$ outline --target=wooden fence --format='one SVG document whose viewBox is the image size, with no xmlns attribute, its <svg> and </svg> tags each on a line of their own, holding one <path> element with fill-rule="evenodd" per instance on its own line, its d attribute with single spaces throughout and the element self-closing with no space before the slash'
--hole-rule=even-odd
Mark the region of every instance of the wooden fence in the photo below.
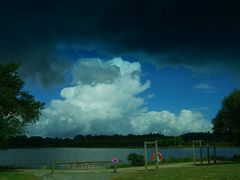
<svg viewBox="0 0 240 180">
<path fill-rule="evenodd" d="M 57 166 L 60 165 L 69 165 L 71 169 L 84 169 L 88 170 L 89 169 L 104 168 L 111 167 L 112 164 L 114 168 L 113 171 L 116 172 L 117 170 L 117 165 L 112 163 L 112 161 L 53 161 L 52 164 L 52 174 L 54 174 L 54 172 Z"/>
</svg>

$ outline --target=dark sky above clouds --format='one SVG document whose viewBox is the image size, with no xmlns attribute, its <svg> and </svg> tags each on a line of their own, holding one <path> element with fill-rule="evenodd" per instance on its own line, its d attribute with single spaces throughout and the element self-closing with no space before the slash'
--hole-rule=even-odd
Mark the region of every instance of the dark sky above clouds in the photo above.
<svg viewBox="0 0 240 180">
<path fill-rule="evenodd" d="M 3 63 L 14 60 L 21 61 L 23 66 L 21 72 L 24 77 L 40 82 L 46 87 L 63 82 L 65 77 L 64 73 L 71 64 L 66 58 L 58 58 L 53 54 L 59 46 L 79 48 L 86 50 L 94 50 L 115 56 L 129 55 L 133 54 L 143 59 L 160 66 L 168 65 L 189 67 L 193 70 L 202 72 L 215 70 L 220 71 L 229 70 L 239 77 L 240 67 L 239 59 L 240 55 L 240 1 L 236 0 L 185 0 L 181 1 L 177 0 L 106 0 L 102 1 L 96 0 L 79 1 L 62 0 L 40 1 L 20 0 L 6 0 L 0 2 L 0 62 Z"/>
</svg>

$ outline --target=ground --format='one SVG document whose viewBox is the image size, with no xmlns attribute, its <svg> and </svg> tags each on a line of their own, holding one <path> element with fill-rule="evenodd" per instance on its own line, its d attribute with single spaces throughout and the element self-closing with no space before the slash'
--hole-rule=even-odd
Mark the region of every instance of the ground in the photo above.
<svg viewBox="0 0 240 180">
<path fill-rule="evenodd" d="M 47 180 L 102 180 L 110 180 L 108 179 L 119 180 L 146 179 L 146 180 L 171 179 L 183 180 L 187 179 L 191 180 L 198 179 L 225 179 L 236 180 L 240 179 L 240 163 L 235 164 L 231 163 L 227 164 L 207 165 L 201 166 L 194 166 L 190 163 L 177 163 L 175 164 L 168 164 L 160 165 L 158 170 L 155 170 L 155 166 L 149 166 L 148 171 L 144 171 L 144 167 L 138 167 L 124 168 L 118 169 L 118 173 L 113 173 L 113 169 L 91 170 L 56 170 L 53 175 L 52 175 L 50 170 L 26 170 L 16 171 L 0 172 L 0 179 L 3 180 L 19 179 L 30 180 L 40 179 Z"/>
</svg>

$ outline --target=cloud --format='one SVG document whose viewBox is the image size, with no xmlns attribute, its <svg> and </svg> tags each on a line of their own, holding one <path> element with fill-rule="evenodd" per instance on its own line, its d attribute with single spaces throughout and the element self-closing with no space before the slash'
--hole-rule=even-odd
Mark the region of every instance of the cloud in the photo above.
<svg viewBox="0 0 240 180">
<path fill-rule="evenodd" d="M 82 59 L 73 66 L 74 84 L 70 87 L 66 87 L 61 90 L 61 99 L 52 100 L 50 104 L 43 112 L 41 119 L 35 124 L 29 127 L 29 133 L 32 135 L 56 136 L 65 137 L 71 137 L 77 134 L 127 134 L 131 133 L 138 134 L 157 132 L 167 135 L 174 135 L 192 131 L 210 131 L 211 126 L 210 122 L 206 121 L 203 117 L 201 113 L 196 113 L 189 110 L 182 110 L 178 116 L 168 111 L 148 111 L 144 101 L 139 95 L 150 87 L 150 80 L 142 83 L 140 78 L 141 66 L 139 62 L 132 62 L 125 61 L 120 58 L 115 58 L 106 62 L 99 59 L 86 60 Z M 95 82 L 95 72 L 101 72 Z M 81 74 L 83 67 L 90 71 L 85 71 Z M 86 78 L 88 73 L 90 78 Z"/>
<path fill-rule="evenodd" d="M 141 59 L 150 61 L 159 66 L 182 66 L 190 68 L 195 71 L 205 72 L 214 70 L 219 71 L 228 71 L 234 73 L 239 77 L 240 67 L 239 61 L 240 55 L 240 33 L 239 2 L 235 0 L 227 0 L 197 1 L 187 0 L 183 2 L 176 0 L 169 1 L 163 0 L 159 1 L 151 0 L 147 1 L 107 0 L 103 2 L 97 0 L 81 1 L 54 0 L 50 2 L 42 1 L 35 3 L 29 0 L 23 0 L 19 1 L 2 1 L 0 4 L 0 23 L 1 27 L 0 34 L 0 62 L 8 62 L 14 60 L 21 61 L 23 65 L 22 73 L 24 77 L 29 78 L 38 79 L 45 87 L 55 83 L 61 83 L 64 79 L 64 73 L 67 66 L 61 61 L 56 61 L 54 55 L 58 44 L 62 44 L 66 47 L 76 47 L 91 52 L 95 50 L 99 53 L 104 53 L 113 57 L 127 55 L 137 56 Z M 142 57 L 147 55 L 147 59 Z"/>
<path fill-rule="evenodd" d="M 50 88 L 55 85 L 61 84 L 61 83 L 65 82 L 66 74 L 70 67 L 71 67 L 71 63 L 65 59 L 59 58 L 60 59 L 55 59 L 50 52 L 47 52 L 42 49 L 41 48 L 36 50 L 26 48 L 29 50 L 21 53 L 24 53 L 20 55 L 15 54 L 14 50 L 11 55 L 2 56 L 4 55 L 2 54 L 0 49 L 0 63 L 16 62 L 21 64 L 19 71 L 19 73 L 24 79 L 25 80 L 29 80 L 34 84 L 39 84 L 43 87 L 46 88 Z M 42 52 L 37 52 L 40 51 Z"/>
<path fill-rule="evenodd" d="M 204 119 L 201 113 L 183 109 L 184 110 L 181 110 L 179 115 L 175 115 L 172 113 L 168 111 L 151 111 L 144 113 L 137 115 L 139 116 L 133 117 L 130 121 L 130 123 L 134 129 L 135 133 L 139 134 L 146 133 L 152 133 L 152 132 L 156 133 L 160 132 L 165 135 L 177 135 L 189 132 L 197 132 L 210 131 L 211 125 L 210 123 L 205 120 Z"/>
<path fill-rule="evenodd" d="M 104 83 L 110 84 L 113 83 L 120 76 L 130 76 L 138 78 L 140 71 L 140 64 L 138 63 L 130 63 L 126 61 L 124 61 L 120 58 L 115 58 L 112 60 L 107 62 L 103 62 L 101 59 L 97 58 L 81 58 L 73 67 L 72 74 L 74 79 L 74 83 L 77 84 L 84 84 L 82 85 L 90 84 L 95 85 L 93 84 Z"/>
<path fill-rule="evenodd" d="M 201 90 L 207 93 L 213 93 L 215 91 L 215 87 L 214 87 L 211 85 L 210 84 L 201 82 L 202 83 L 196 84 L 193 86 L 195 89 Z"/>
<path fill-rule="evenodd" d="M 85 58 L 85 59 L 78 61 L 78 63 L 73 66 L 72 74 L 74 78 L 74 83 L 77 84 L 88 84 L 107 83 L 112 83 L 115 79 L 119 77 L 120 73 L 120 71 L 119 67 L 115 66 L 113 66 L 109 63 L 104 63 L 98 58 Z"/>
</svg>

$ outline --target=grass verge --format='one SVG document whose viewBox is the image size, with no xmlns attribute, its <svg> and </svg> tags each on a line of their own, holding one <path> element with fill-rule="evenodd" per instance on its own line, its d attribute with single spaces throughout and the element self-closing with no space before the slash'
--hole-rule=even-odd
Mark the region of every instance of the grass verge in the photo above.
<svg viewBox="0 0 240 180">
<path fill-rule="evenodd" d="M 7 171 L 5 172 L 0 172 L 0 179 L 3 180 L 38 180 L 38 178 L 31 174 L 25 173 L 14 171 Z"/>
<path fill-rule="evenodd" d="M 200 166 L 186 167 L 164 168 L 164 169 L 144 171 L 145 170 L 139 171 L 135 171 L 120 175 L 113 178 L 115 180 L 122 180 L 120 179 L 129 180 L 135 179 L 142 180 L 155 180 L 164 179 L 169 180 L 173 179 L 181 180 L 210 179 L 217 179 L 215 180 L 222 179 L 239 180 L 240 178 L 240 164 L 220 164 L 218 165 Z"/>
</svg>

